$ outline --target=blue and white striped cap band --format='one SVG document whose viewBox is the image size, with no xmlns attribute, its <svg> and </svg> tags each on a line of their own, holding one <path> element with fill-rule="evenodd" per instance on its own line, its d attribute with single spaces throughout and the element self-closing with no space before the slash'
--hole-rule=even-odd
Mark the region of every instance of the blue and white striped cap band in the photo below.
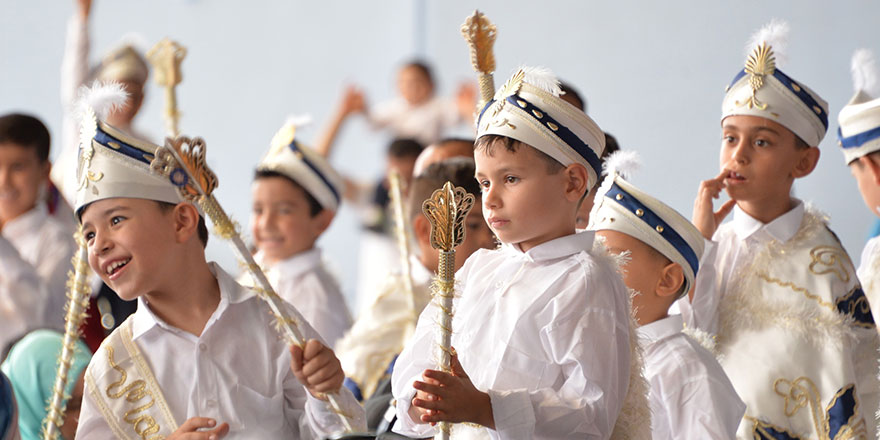
<svg viewBox="0 0 880 440">
<path fill-rule="evenodd" d="M 513 139 L 528 145 L 553 158 L 564 166 L 576 163 L 585 166 L 589 175 L 588 187 L 593 187 L 601 174 L 601 155 L 605 147 L 605 134 L 594 121 L 582 111 L 568 103 L 555 94 L 527 82 L 522 72 L 528 68 L 523 68 L 512 76 L 504 86 L 497 91 L 495 97 L 481 110 L 477 123 L 477 138 L 487 135 L 499 135 Z"/>
<path fill-rule="evenodd" d="M 176 204 L 184 201 L 177 189 L 168 177 L 160 176 L 150 170 L 150 165 L 158 146 L 129 136 L 107 124 L 99 121 L 92 142 L 84 149 L 81 145 L 77 178 L 79 183 L 74 204 L 75 212 L 80 215 L 84 207 L 93 202 L 104 199 L 117 197 L 146 199 Z"/>
<path fill-rule="evenodd" d="M 754 99 L 759 102 L 752 101 L 753 91 L 750 82 L 750 75 L 744 70 L 740 70 L 728 87 L 722 106 L 722 120 L 728 116 L 741 115 L 759 116 L 776 122 L 790 130 L 810 146 L 818 146 L 826 134 L 828 126 L 828 104 L 808 87 L 795 81 L 777 68 L 772 75 L 762 75 L 763 85 L 754 92 Z"/>
<path fill-rule="evenodd" d="M 323 157 L 294 139 L 292 139 L 282 147 L 271 149 L 257 167 L 257 171 L 270 171 L 277 172 L 293 180 L 318 201 L 323 208 L 336 212 L 341 202 L 342 178 Z"/>
<path fill-rule="evenodd" d="M 839 113 L 838 143 L 842 149 L 846 163 L 848 164 L 861 157 L 880 150 L 880 98 L 874 99 L 860 90 Z"/>
</svg>

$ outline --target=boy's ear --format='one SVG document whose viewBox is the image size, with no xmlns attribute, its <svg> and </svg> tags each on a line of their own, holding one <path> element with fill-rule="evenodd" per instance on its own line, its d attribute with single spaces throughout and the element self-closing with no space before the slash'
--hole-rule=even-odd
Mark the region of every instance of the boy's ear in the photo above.
<svg viewBox="0 0 880 440">
<path fill-rule="evenodd" d="M 335 212 L 327 209 L 323 209 L 313 218 L 314 222 L 318 235 L 322 234 L 330 225 L 335 216 Z"/>
<path fill-rule="evenodd" d="M 874 158 L 872 153 L 867 155 L 861 156 L 858 160 L 859 164 L 856 165 L 867 169 L 871 174 L 872 179 L 875 185 L 880 185 L 880 165 Z"/>
<path fill-rule="evenodd" d="M 820 151 L 818 147 L 810 147 L 801 151 L 801 157 L 794 169 L 793 174 L 793 178 L 800 178 L 808 175 L 816 168 L 820 155 Z"/>
<path fill-rule="evenodd" d="M 563 170 L 567 179 L 566 194 L 567 199 L 573 202 L 577 202 L 583 197 L 587 190 L 587 186 L 589 178 L 588 172 L 583 165 L 575 163 L 568 166 Z"/>
<path fill-rule="evenodd" d="M 655 293 L 659 296 L 663 297 L 674 296 L 678 294 L 684 284 L 685 279 L 682 267 L 677 263 L 671 262 L 665 266 L 662 270 L 655 289 Z"/>
<path fill-rule="evenodd" d="M 172 211 L 173 221 L 175 229 L 175 235 L 178 243 L 186 243 L 193 235 L 197 235 L 199 216 L 198 210 L 191 203 L 178 203 Z"/>
<path fill-rule="evenodd" d="M 430 248 L 430 230 L 431 228 L 429 220 L 422 214 L 418 214 L 412 220 L 412 227 L 415 238 L 419 245 L 420 249 L 427 247 Z"/>
</svg>

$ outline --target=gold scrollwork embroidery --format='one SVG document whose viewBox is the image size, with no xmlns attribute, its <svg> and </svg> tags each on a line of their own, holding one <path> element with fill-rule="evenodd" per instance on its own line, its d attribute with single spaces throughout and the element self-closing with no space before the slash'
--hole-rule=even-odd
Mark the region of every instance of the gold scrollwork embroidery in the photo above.
<svg viewBox="0 0 880 440">
<path fill-rule="evenodd" d="M 133 404 L 147 398 L 146 402 L 136 408 L 126 411 L 123 418 L 127 423 L 132 424 L 135 432 L 144 440 L 160 440 L 164 437 L 158 434 L 161 429 L 157 421 L 150 415 L 141 413 L 149 409 L 155 405 L 155 399 L 152 393 L 147 387 L 145 381 L 141 379 L 135 380 L 126 385 L 128 375 L 126 371 L 115 363 L 113 347 L 107 346 L 108 363 L 120 376 L 119 380 L 108 385 L 105 391 L 108 398 L 117 399 L 124 397 L 126 401 Z"/>
<path fill-rule="evenodd" d="M 792 381 L 784 378 L 777 379 L 773 385 L 774 392 L 784 399 L 784 412 L 787 417 L 793 417 L 803 408 L 809 407 L 809 409 L 815 432 L 820 440 L 840 440 L 862 438 L 867 434 L 864 418 L 859 417 L 858 407 L 859 408 L 858 396 L 854 394 L 855 404 L 853 413 L 832 439 L 831 434 L 830 412 L 841 396 L 855 386 L 853 384 L 849 384 L 836 393 L 827 406 L 823 409 L 818 388 L 813 381 L 806 377 L 802 376 Z"/>
<path fill-rule="evenodd" d="M 833 304 L 822 300 L 819 296 L 811 293 L 808 289 L 795 285 L 794 283 L 783 281 L 779 279 L 771 277 L 765 272 L 758 272 L 756 275 L 761 279 L 766 282 L 790 289 L 798 293 L 800 293 L 809 299 L 816 301 L 820 305 L 836 312 L 837 310 Z"/>
<path fill-rule="evenodd" d="M 811 262 L 809 269 L 814 275 L 822 275 L 832 273 L 836 275 L 840 281 L 847 283 L 851 280 L 851 276 L 847 267 L 851 265 L 849 258 L 843 249 L 833 246 L 819 246 L 810 250 Z"/>
</svg>

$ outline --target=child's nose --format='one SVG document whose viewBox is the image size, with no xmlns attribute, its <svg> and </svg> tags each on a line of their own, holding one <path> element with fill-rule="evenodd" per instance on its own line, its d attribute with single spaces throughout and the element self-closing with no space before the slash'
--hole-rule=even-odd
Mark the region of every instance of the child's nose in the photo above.
<svg viewBox="0 0 880 440">
<path fill-rule="evenodd" d="M 737 162 L 743 163 L 748 161 L 748 143 L 741 140 L 738 144 L 733 147 L 733 152 L 731 158 Z"/>
</svg>

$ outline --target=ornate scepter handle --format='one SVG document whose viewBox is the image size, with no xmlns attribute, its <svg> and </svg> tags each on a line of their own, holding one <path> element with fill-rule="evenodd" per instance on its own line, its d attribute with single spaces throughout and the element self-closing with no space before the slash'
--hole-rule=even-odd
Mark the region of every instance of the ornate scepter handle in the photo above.
<svg viewBox="0 0 880 440">
<path fill-rule="evenodd" d="M 212 194 L 218 183 L 216 176 L 208 167 L 205 160 L 206 144 L 202 138 L 190 139 L 182 135 L 174 139 L 166 138 L 166 144 L 158 149 L 151 164 L 151 170 L 170 179 L 185 200 L 198 204 L 213 223 L 215 234 L 229 241 L 238 257 L 242 259 L 258 285 L 257 291 L 260 297 L 268 306 L 275 319 L 276 330 L 284 336 L 288 342 L 302 347 L 305 341 L 296 319 L 290 316 L 285 312 L 283 303 L 254 259 L 239 233 L 237 226 L 226 213 Z M 343 412 L 334 394 L 328 394 L 327 399 L 333 410 L 339 415 L 346 432 L 351 432 L 352 428 L 347 416 Z"/>
<path fill-rule="evenodd" d="M 180 115 L 177 108 L 176 93 L 176 86 L 183 80 L 180 66 L 188 51 L 176 42 L 167 38 L 164 38 L 145 54 L 152 65 L 155 73 L 155 82 L 165 89 L 165 112 L 166 132 L 172 137 L 179 135 L 178 124 Z"/>
<path fill-rule="evenodd" d="M 461 33 L 469 45 L 472 65 L 474 69 L 479 75 L 480 99 L 477 112 L 493 99 L 495 91 L 493 74 L 496 68 L 493 48 L 497 35 L 497 28 L 486 16 L 477 10 L 461 25 Z"/>
<path fill-rule="evenodd" d="M 68 301 L 66 305 L 65 326 L 61 353 L 58 359 L 58 367 L 46 417 L 43 423 L 43 431 L 42 436 L 44 440 L 58 440 L 66 408 L 66 395 L 65 390 L 69 381 L 69 371 L 72 363 L 77 340 L 81 337 L 81 325 L 87 315 L 91 290 L 88 279 L 89 272 L 87 248 L 84 242 L 81 232 L 77 231 L 74 235 L 78 248 L 72 260 L 74 270 L 70 272 L 67 284 L 67 293 Z"/>
<path fill-rule="evenodd" d="M 438 321 L 439 331 L 436 344 L 439 349 L 439 368 L 446 373 L 451 372 L 451 364 L 452 348 L 451 343 L 453 310 L 455 262 L 455 248 L 461 244 L 465 235 L 464 220 L 473 206 L 475 198 L 460 187 L 453 187 L 452 182 L 446 182 L 442 188 L 434 191 L 431 197 L 423 202 L 423 211 L 432 225 L 430 239 L 432 247 L 439 250 L 438 272 L 432 285 L 432 293 L 438 308 Z M 448 440 L 450 433 L 450 423 L 440 422 L 440 430 L 434 439 Z"/>
</svg>

